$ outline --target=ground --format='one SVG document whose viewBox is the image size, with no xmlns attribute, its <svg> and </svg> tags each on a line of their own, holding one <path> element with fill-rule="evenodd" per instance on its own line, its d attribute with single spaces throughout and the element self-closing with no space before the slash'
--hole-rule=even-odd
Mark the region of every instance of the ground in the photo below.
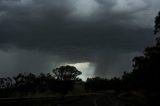
<svg viewBox="0 0 160 106">
<path fill-rule="evenodd" d="M 148 106 L 147 96 L 146 98 L 143 94 L 135 92 L 129 92 L 117 93 L 109 92 L 111 93 L 106 92 L 108 93 L 92 93 L 84 95 L 78 96 L 74 96 L 56 97 L 52 97 L 34 98 L 30 98 L 6 99 L 0 99 L 0 106 L 36 106 Z"/>
</svg>

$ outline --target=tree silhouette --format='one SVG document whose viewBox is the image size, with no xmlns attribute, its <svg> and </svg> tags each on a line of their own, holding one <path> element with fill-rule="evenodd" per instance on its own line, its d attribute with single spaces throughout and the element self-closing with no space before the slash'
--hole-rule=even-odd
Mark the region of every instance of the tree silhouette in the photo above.
<svg viewBox="0 0 160 106">
<path fill-rule="evenodd" d="M 115 77 L 111 79 L 107 79 L 98 77 L 93 77 L 95 78 L 87 78 L 87 80 L 85 84 L 85 90 L 88 92 L 95 92 L 100 91 L 113 90 L 118 91 L 122 89 L 121 85 L 122 83 L 121 84 L 121 80 L 122 79 L 118 78 Z"/>
<path fill-rule="evenodd" d="M 11 95 L 13 89 L 11 88 L 13 88 L 12 83 L 12 79 L 9 77 L 5 78 L 0 78 L 0 97 L 9 97 L 7 96 Z"/>
<path fill-rule="evenodd" d="M 30 73 L 27 75 L 28 74 L 23 74 L 19 73 L 16 77 L 14 77 L 15 82 L 15 86 L 18 91 L 21 92 L 34 92 L 36 87 L 37 87 L 36 76 L 34 74 Z"/>
<path fill-rule="evenodd" d="M 109 80 L 107 79 L 102 78 L 98 77 L 94 77 L 96 78 L 87 78 L 87 80 L 85 84 L 85 90 L 88 91 L 95 91 L 93 92 L 98 91 L 103 91 L 109 89 Z"/>
<path fill-rule="evenodd" d="M 48 90 L 48 86 L 46 80 L 47 82 L 47 78 L 45 74 L 44 73 L 40 73 L 38 77 L 37 78 L 36 82 L 38 86 L 37 85 L 37 90 L 41 92 L 46 92 L 44 91 Z"/>
<path fill-rule="evenodd" d="M 53 75 L 56 80 L 56 84 L 55 84 L 57 92 L 59 92 L 64 95 L 69 91 L 72 91 L 74 87 L 75 82 L 79 80 L 80 79 L 76 77 L 82 73 L 79 71 L 74 67 L 72 66 L 68 66 L 68 65 L 66 66 L 62 66 L 58 68 L 54 69 L 53 69 L 52 73 L 53 71 Z"/>
<path fill-rule="evenodd" d="M 155 18 L 155 25 L 154 32 L 156 35 L 158 31 L 159 33 L 160 29 L 160 11 L 159 13 Z"/>
<path fill-rule="evenodd" d="M 77 76 L 83 74 L 75 68 L 76 67 L 70 66 L 66 65 L 68 66 L 62 66 L 58 68 L 54 69 L 53 69 L 52 73 L 53 72 L 54 77 L 58 80 L 66 81 L 69 80 L 76 81 L 77 80 Z"/>
<path fill-rule="evenodd" d="M 160 79 L 160 70 L 159 72 L 160 68 L 159 64 L 160 62 L 160 47 L 156 45 L 156 46 L 151 47 L 147 47 L 144 52 L 144 56 L 136 57 L 134 59 L 135 64 L 134 65 L 134 69 L 132 73 L 134 77 L 134 78 L 139 84 L 140 85 L 148 89 L 152 89 L 153 90 L 157 89 L 157 91 L 160 87 L 160 83 L 159 85 Z M 157 42 L 157 44 L 160 43 L 160 42 Z"/>
</svg>

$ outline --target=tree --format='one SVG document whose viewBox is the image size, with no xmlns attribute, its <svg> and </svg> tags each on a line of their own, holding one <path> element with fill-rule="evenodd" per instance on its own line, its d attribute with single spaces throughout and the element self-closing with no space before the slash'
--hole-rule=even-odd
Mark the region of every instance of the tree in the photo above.
<svg viewBox="0 0 160 106">
<path fill-rule="evenodd" d="M 0 78 L 0 97 L 7 97 L 12 94 L 12 79 L 9 77 L 5 78 Z"/>
<path fill-rule="evenodd" d="M 74 87 L 75 82 L 79 80 L 80 79 L 76 77 L 82 73 L 75 68 L 76 67 L 70 66 L 66 65 L 68 66 L 62 66 L 58 68 L 54 69 L 53 69 L 52 73 L 53 71 L 53 76 L 55 77 L 56 81 L 55 87 L 57 88 L 56 91 L 64 95 L 69 91 L 72 91 Z"/>
<path fill-rule="evenodd" d="M 155 34 L 160 31 L 160 12 L 159 12 L 158 16 L 155 17 L 155 25 L 154 32 Z"/>
<path fill-rule="evenodd" d="M 87 80 L 85 84 L 85 89 L 87 92 L 90 91 L 88 92 L 93 91 L 95 92 L 100 91 L 104 91 L 108 89 L 109 87 L 109 80 L 107 79 L 102 78 L 98 77 L 95 77 L 91 78 L 87 78 Z"/>
<path fill-rule="evenodd" d="M 55 78 L 55 79 L 64 81 L 68 81 L 69 80 L 74 81 L 78 80 L 77 76 L 83 74 L 75 68 L 76 67 L 70 66 L 66 65 L 68 66 L 62 66 L 58 68 L 54 69 L 52 70 L 54 71 L 52 71 Z"/>
<path fill-rule="evenodd" d="M 14 76 L 15 86 L 17 90 L 17 91 L 22 92 L 33 92 L 37 86 L 36 80 L 36 76 L 34 74 L 30 73 L 27 75 L 28 74 L 23 74 L 19 73 L 15 78 Z"/>
<path fill-rule="evenodd" d="M 134 69 L 132 73 L 136 82 L 138 82 L 141 87 L 144 87 L 151 90 L 156 90 L 160 89 L 160 83 L 159 85 L 160 79 L 160 65 L 159 67 L 160 59 L 160 47 L 156 45 L 156 46 L 151 47 L 147 47 L 144 52 L 144 56 L 135 57 L 134 60 L 135 64 L 134 62 Z M 158 41 L 157 44 L 159 43 Z"/>
</svg>

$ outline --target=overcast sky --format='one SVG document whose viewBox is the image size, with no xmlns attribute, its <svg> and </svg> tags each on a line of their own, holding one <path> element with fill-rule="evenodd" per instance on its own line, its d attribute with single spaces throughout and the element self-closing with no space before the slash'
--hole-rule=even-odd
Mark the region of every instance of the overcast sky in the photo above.
<svg viewBox="0 0 160 106">
<path fill-rule="evenodd" d="M 84 78 L 94 76 L 100 76 L 110 78 L 114 76 L 121 76 L 124 71 L 131 71 L 133 62 L 132 61 L 133 57 L 141 55 L 145 47 L 153 45 L 156 36 L 153 33 L 154 18 L 160 9 L 160 0 L 0 0 L 0 77 L 14 75 L 20 72 L 29 72 L 38 73 L 42 72 L 47 73 L 57 66 L 69 64 L 75 66 L 84 73 L 82 77 Z"/>
</svg>

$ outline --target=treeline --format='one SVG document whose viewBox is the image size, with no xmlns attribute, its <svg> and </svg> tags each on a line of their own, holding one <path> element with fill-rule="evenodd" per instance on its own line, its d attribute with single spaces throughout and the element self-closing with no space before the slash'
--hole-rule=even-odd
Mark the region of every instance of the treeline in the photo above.
<svg viewBox="0 0 160 106">
<path fill-rule="evenodd" d="M 101 91 L 112 90 L 116 90 L 116 91 L 120 90 L 121 84 L 121 79 L 119 78 L 115 78 L 108 80 L 110 79 L 108 79 L 97 77 L 93 78 L 88 78 L 85 84 L 85 90 L 88 92 L 94 92 Z"/>
<path fill-rule="evenodd" d="M 52 93 L 59 93 L 65 95 L 68 91 L 72 91 L 76 82 L 80 82 L 82 80 L 76 77 L 81 74 L 75 67 L 69 66 L 61 66 L 61 67 L 54 69 L 51 74 L 49 72 L 48 74 L 44 74 L 42 73 L 36 76 L 36 75 L 31 73 L 27 74 L 24 74 L 20 73 L 16 76 L 12 78 L 8 77 L 9 78 L 0 78 L 0 97 L 6 97 L 13 96 L 18 93 L 23 94 L 31 93 L 35 93 L 37 92 L 42 93 L 48 91 L 49 91 Z"/>
<path fill-rule="evenodd" d="M 126 73 L 126 71 L 121 78 L 116 78 L 116 77 L 111 79 L 96 77 L 92 78 L 88 78 L 85 83 L 85 90 L 88 92 L 95 92 L 104 91 L 113 90 L 117 92 L 132 91 L 138 91 L 155 92 L 160 92 L 160 71 L 159 73 L 160 67 L 159 69 L 151 71 L 152 70 L 135 70 L 134 68 L 134 71 L 130 73 Z M 148 72 L 146 71 L 150 71 L 150 75 Z M 160 64 L 160 59 L 159 62 Z M 158 72 L 153 72 L 156 71 Z"/>
</svg>

